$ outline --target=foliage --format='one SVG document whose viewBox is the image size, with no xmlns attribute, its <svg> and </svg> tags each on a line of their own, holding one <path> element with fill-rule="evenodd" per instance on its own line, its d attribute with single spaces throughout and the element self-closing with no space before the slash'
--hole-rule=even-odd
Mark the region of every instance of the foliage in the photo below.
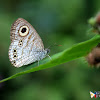
<svg viewBox="0 0 100 100">
<path fill-rule="evenodd" d="M 94 29 L 95 21 L 94 17 L 97 13 L 100 8 L 100 0 L 95 1 L 93 0 L 37 0 L 1 0 L 0 5 L 0 81 L 0 100 L 28 100 L 91 100 L 90 96 L 89 91 L 99 91 L 100 79 L 100 68 L 98 69 L 89 67 L 84 57 L 86 56 L 89 51 L 99 43 L 99 36 L 93 37 L 95 36 Z M 16 68 L 12 66 L 9 60 L 8 54 L 8 50 L 10 43 L 10 28 L 12 23 L 19 17 L 23 18 L 30 22 L 39 34 L 43 41 L 45 49 L 51 45 L 56 44 L 63 46 L 54 46 L 50 48 L 50 55 L 52 59 L 46 58 L 40 61 L 40 67 L 37 63 L 31 64 L 33 65 L 24 66 L 20 68 Z M 90 31 L 90 26 L 93 26 L 92 31 Z M 88 21 L 90 25 L 88 25 L 87 21 Z M 25 74 L 29 72 L 31 74 Z M 10 79 L 13 80 L 6 81 Z"/>
<path fill-rule="evenodd" d="M 6 81 L 17 77 L 24 74 L 33 72 L 48 68 L 58 65 L 65 63 L 72 60 L 76 59 L 80 57 L 86 56 L 90 51 L 91 49 L 97 45 L 100 41 L 100 37 L 98 36 L 94 37 L 94 38 L 84 42 L 80 43 L 76 45 L 75 45 L 67 50 L 65 50 L 62 52 L 56 54 L 51 57 L 53 59 L 49 61 L 44 61 L 47 62 L 39 66 L 31 68 L 31 69 L 24 71 L 18 73 L 7 78 L 0 81 L 0 83 Z"/>
</svg>

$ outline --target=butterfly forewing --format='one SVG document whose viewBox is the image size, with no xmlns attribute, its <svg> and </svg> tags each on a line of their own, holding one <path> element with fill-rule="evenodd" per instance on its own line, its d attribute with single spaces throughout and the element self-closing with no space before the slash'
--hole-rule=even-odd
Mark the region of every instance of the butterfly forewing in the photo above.
<svg viewBox="0 0 100 100">
<path fill-rule="evenodd" d="M 21 18 L 19 18 L 12 24 L 10 34 L 11 44 L 9 48 L 9 58 L 12 64 L 16 67 L 21 67 L 21 66 L 29 64 L 38 60 L 43 59 L 46 55 L 46 51 L 44 50 L 44 46 L 42 41 L 40 37 L 36 31 L 32 26 L 31 24 L 30 24 L 25 20 Z"/>
</svg>

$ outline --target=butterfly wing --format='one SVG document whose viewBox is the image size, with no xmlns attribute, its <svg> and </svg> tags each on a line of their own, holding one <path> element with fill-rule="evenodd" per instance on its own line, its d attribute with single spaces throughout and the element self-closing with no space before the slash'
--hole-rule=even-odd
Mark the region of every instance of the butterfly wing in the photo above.
<svg viewBox="0 0 100 100">
<path fill-rule="evenodd" d="M 38 59 L 39 53 L 36 52 L 40 51 L 42 51 L 40 52 L 44 51 L 44 46 L 42 41 L 40 37 L 36 31 L 32 26 L 32 25 L 27 22 L 27 21 L 21 18 L 18 18 L 12 25 L 10 33 L 11 44 L 9 48 L 9 58 L 12 64 L 16 67 L 20 67 L 27 64 L 34 62 Z"/>
</svg>

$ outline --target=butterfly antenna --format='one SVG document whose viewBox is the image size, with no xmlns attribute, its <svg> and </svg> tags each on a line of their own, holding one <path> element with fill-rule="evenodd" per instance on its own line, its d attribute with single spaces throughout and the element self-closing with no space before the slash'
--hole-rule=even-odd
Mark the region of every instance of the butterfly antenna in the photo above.
<svg viewBox="0 0 100 100">
<path fill-rule="evenodd" d="M 57 45 L 59 44 L 55 43 L 51 45 L 46 49 L 49 49 L 50 47 L 57 46 L 63 46 L 61 45 Z M 51 60 L 53 59 L 48 55 L 47 55 L 50 59 Z"/>
<path fill-rule="evenodd" d="M 51 45 L 46 49 L 49 49 L 50 47 L 57 46 L 63 46 L 61 45 L 57 45 L 59 44 L 55 43 Z"/>
</svg>

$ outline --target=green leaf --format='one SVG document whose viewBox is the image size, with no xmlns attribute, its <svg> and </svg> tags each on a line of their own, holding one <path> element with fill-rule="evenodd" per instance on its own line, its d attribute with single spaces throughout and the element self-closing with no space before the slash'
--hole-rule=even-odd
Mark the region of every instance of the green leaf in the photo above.
<svg viewBox="0 0 100 100">
<path fill-rule="evenodd" d="M 89 40 L 75 45 L 70 48 L 63 51 L 54 55 L 51 57 L 52 59 L 53 60 L 47 59 L 41 61 L 42 64 L 39 66 L 34 67 L 33 65 L 30 65 L 27 70 L 26 68 L 25 70 L 15 74 L 11 76 L 0 81 L 0 83 L 1 83 L 8 80 L 12 79 L 24 74 L 33 72 L 48 68 L 56 66 L 67 62 L 72 60 L 77 59 L 77 58 L 86 56 L 91 50 L 91 49 L 97 45 L 99 42 L 100 44 L 100 36 L 96 35 L 98 36 L 96 36 Z"/>
</svg>

